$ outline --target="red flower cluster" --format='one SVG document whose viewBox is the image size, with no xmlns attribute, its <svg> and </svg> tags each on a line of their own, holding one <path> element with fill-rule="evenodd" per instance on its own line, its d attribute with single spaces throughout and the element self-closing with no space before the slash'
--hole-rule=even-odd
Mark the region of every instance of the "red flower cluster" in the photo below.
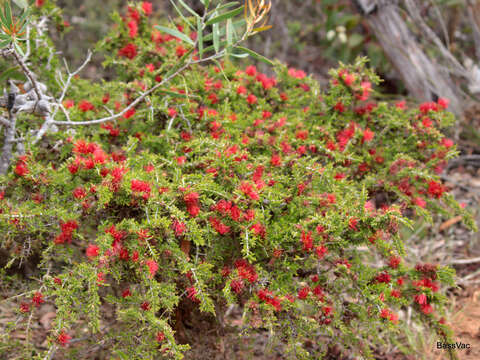
<svg viewBox="0 0 480 360">
<path fill-rule="evenodd" d="M 100 250 L 98 246 L 96 245 L 91 244 L 87 247 L 86 252 L 86 256 L 90 258 L 93 258 L 98 256 L 99 254 L 99 250 Z"/>
<path fill-rule="evenodd" d="M 254 189 L 253 185 L 245 181 L 241 183 L 240 187 L 240 191 L 242 192 L 250 198 L 250 199 L 255 200 L 259 200 L 259 196 L 257 192 Z"/>
<path fill-rule="evenodd" d="M 60 223 L 61 233 L 54 239 L 54 243 L 58 245 L 58 244 L 71 243 L 73 233 L 78 227 L 78 223 L 74 220 L 70 220 L 64 223 L 62 222 Z"/>
<path fill-rule="evenodd" d="M 398 315 L 386 308 L 385 308 L 381 310 L 380 315 L 381 318 L 388 319 L 393 323 L 395 324 L 398 323 Z"/>
<path fill-rule="evenodd" d="M 239 277 L 252 283 L 256 282 L 258 278 L 258 275 L 255 270 L 253 266 L 250 264 L 244 259 L 240 259 L 235 261 L 235 266 L 237 270 Z"/>
<path fill-rule="evenodd" d="M 177 220 L 174 220 L 172 225 L 175 233 L 175 236 L 179 237 L 180 236 L 185 232 L 187 228 L 185 224 L 184 223 Z"/>
<path fill-rule="evenodd" d="M 43 298 L 43 294 L 39 292 L 36 292 L 32 298 L 32 304 L 33 304 L 37 307 L 41 306 L 39 305 L 45 302 Z"/>
<path fill-rule="evenodd" d="M 137 48 L 135 44 L 131 43 L 130 43 L 126 45 L 118 51 L 118 55 L 121 56 L 125 57 L 131 60 L 132 59 L 136 57 L 137 53 Z"/>
<path fill-rule="evenodd" d="M 198 294 L 197 290 L 193 287 L 189 287 L 186 289 L 187 293 L 187 297 L 192 301 L 196 303 L 199 303 L 200 301 L 197 297 L 196 295 Z"/>
<path fill-rule="evenodd" d="M 228 226 L 224 224 L 218 219 L 215 217 L 211 217 L 213 216 L 209 217 L 209 221 L 211 225 L 220 235 L 224 235 L 230 232 L 231 228 Z"/>
<path fill-rule="evenodd" d="M 153 278 L 155 275 L 159 267 L 157 262 L 153 260 L 150 259 L 145 262 L 149 270 L 150 274 L 150 278 Z"/>
<path fill-rule="evenodd" d="M 16 175 L 23 177 L 29 173 L 29 170 L 26 163 L 26 156 L 20 156 L 18 159 L 16 166 L 14 171 Z"/>
<path fill-rule="evenodd" d="M 271 305 L 275 308 L 276 311 L 281 311 L 282 308 L 280 299 L 276 296 L 274 296 L 272 292 L 267 289 L 262 289 L 257 292 L 257 297 L 258 295 L 259 299 Z"/>
<path fill-rule="evenodd" d="M 67 334 L 63 329 L 58 335 L 57 338 L 57 342 L 63 347 L 64 347 L 68 344 L 71 339 L 71 336 Z"/>
<path fill-rule="evenodd" d="M 184 200 L 187 206 L 187 210 L 192 217 L 196 217 L 199 213 L 200 209 L 199 204 L 199 194 L 195 192 L 191 192 L 184 195 Z"/>
<path fill-rule="evenodd" d="M 96 108 L 93 105 L 93 104 L 86 100 L 82 100 L 78 105 L 78 108 L 83 112 L 92 111 Z"/>
<path fill-rule="evenodd" d="M 145 199 L 148 199 L 150 195 L 151 190 L 150 183 L 146 182 L 140 180 L 134 179 L 131 182 L 131 190 L 134 192 L 139 192 L 144 194 L 141 196 Z"/>
</svg>

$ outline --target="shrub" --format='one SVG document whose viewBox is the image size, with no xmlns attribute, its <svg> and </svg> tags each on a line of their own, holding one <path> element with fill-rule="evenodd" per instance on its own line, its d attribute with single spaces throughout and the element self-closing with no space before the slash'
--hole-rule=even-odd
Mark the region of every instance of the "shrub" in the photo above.
<svg viewBox="0 0 480 360">
<path fill-rule="evenodd" d="M 55 351 L 67 351 L 73 337 L 89 344 L 100 341 L 114 356 L 122 358 L 181 358 L 190 345 L 181 343 L 181 313 L 206 317 L 214 328 L 214 316 L 222 320 L 228 304 L 242 308 L 244 323 L 253 332 L 268 329 L 278 336 L 290 356 L 297 358 L 322 358 L 334 344 L 355 355 L 373 359 L 374 344 L 401 338 L 406 308 L 413 308 L 413 318 L 447 339 L 450 333 L 442 318 L 446 299 L 441 290 L 454 284 L 452 268 L 405 262 L 400 227 L 410 225 L 417 216 L 430 220 L 437 214 L 460 214 L 471 228 L 475 226 L 469 214 L 456 203 L 437 175 L 456 153 L 453 144 L 439 131 L 453 122 L 446 99 L 407 110 L 404 103 L 374 102 L 372 95 L 379 78 L 360 60 L 331 71 L 330 87 L 321 92 L 318 83 L 304 72 L 276 63 L 273 77 L 259 72 L 254 65 L 241 69 L 227 58 L 223 63 L 190 66 L 166 88 L 152 94 L 115 121 L 46 134 L 43 142 L 29 144 L 25 155 L 16 158 L 5 178 L 0 202 L 2 245 L 9 255 L 8 267 L 27 262 L 35 264 L 39 282 L 28 282 L 28 291 L 9 301 L 18 305 L 19 320 L 15 326 L 26 323 L 37 306 L 47 301 L 55 304 L 56 314 L 46 354 L 24 342 L 23 351 L 41 358 Z M 119 78 L 95 83 L 75 77 L 64 104 L 71 122 L 109 115 L 104 106 L 122 110 L 141 92 L 166 77 L 189 50 L 172 36 L 154 30 L 140 4 L 123 18 L 115 15 L 116 28 L 98 47 L 106 53 L 105 65 L 114 67 Z M 196 35 L 178 22 L 178 29 L 193 39 Z M 309 339 L 319 339 L 315 349 L 304 346 Z M 127 24 L 137 16 L 135 36 Z M 79 325 L 87 323 L 89 336 L 85 337 Z M 69 356 L 76 356 L 73 344 Z M 370 262 L 373 254 L 380 262 Z M 61 112 L 57 118 L 68 121 Z"/>
</svg>

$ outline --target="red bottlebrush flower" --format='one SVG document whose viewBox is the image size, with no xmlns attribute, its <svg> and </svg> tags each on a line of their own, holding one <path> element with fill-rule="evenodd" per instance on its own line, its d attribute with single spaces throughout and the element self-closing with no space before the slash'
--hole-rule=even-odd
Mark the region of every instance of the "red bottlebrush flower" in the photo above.
<svg viewBox="0 0 480 360">
<path fill-rule="evenodd" d="M 160 343 L 164 341 L 165 339 L 165 334 L 162 332 L 157 332 L 156 337 L 156 341 Z"/>
<path fill-rule="evenodd" d="M 272 155 L 270 162 L 272 166 L 276 166 L 277 167 L 282 165 L 281 157 L 277 154 L 273 154 L 275 155 Z"/>
<path fill-rule="evenodd" d="M 69 342 L 71 338 L 71 336 L 67 334 L 63 329 L 58 335 L 57 338 L 57 342 L 63 347 L 65 347 Z"/>
<path fill-rule="evenodd" d="M 311 281 L 314 282 L 314 283 L 319 281 L 319 276 L 316 274 L 311 276 Z"/>
<path fill-rule="evenodd" d="M 136 21 L 134 20 L 130 20 L 132 21 L 128 22 L 127 26 L 129 29 L 129 35 L 131 38 L 135 38 L 137 36 L 138 32 L 138 25 Z"/>
<path fill-rule="evenodd" d="M 246 68 L 245 73 L 250 76 L 256 76 L 257 72 L 257 70 L 255 66 L 253 65 L 251 65 Z"/>
<path fill-rule="evenodd" d="M 401 297 L 401 292 L 399 290 L 393 289 L 395 290 L 392 290 L 390 294 L 392 297 L 399 298 Z"/>
<path fill-rule="evenodd" d="M 30 311 L 30 305 L 28 303 L 22 302 L 20 305 L 20 309 L 19 307 L 20 312 L 25 313 L 31 312 Z"/>
<path fill-rule="evenodd" d="M 253 94 L 249 94 L 247 97 L 247 102 L 251 105 L 253 105 L 257 103 L 257 97 Z"/>
<path fill-rule="evenodd" d="M 102 98 L 102 102 L 103 104 L 107 104 L 108 103 L 110 99 L 110 96 L 107 92 Z"/>
<path fill-rule="evenodd" d="M 125 298 L 131 296 L 132 294 L 129 288 L 128 288 L 122 291 L 122 297 Z"/>
<path fill-rule="evenodd" d="M 63 106 L 67 109 L 72 108 L 74 105 L 74 101 L 70 99 L 63 101 Z"/>
<path fill-rule="evenodd" d="M 345 111 L 345 107 L 342 102 L 337 102 L 335 106 L 334 105 L 334 110 L 335 110 L 340 113 L 343 113 Z"/>
<path fill-rule="evenodd" d="M 425 208 L 426 204 L 426 201 L 423 199 L 419 197 L 418 197 L 414 199 L 414 204 L 422 208 Z"/>
<path fill-rule="evenodd" d="M 137 48 L 135 44 L 130 43 L 126 45 L 123 48 L 118 51 L 118 55 L 121 56 L 131 59 L 135 58 L 137 54 Z"/>
<path fill-rule="evenodd" d="M 397 269 L 401 261 L 401 258 L 396 256 L 391 256 L 389 260 L 389 266 L 393 269 Z"/>
<path fill-rule="evenodd" d="M 123 118 L 125 119 L 128 119 L 132 117 L 136 112 L 135 108 L 133 107 L 129 109 L 123 114 Z"/>
<path fill-rule="evenodd" d="M 346 176 L 346 174 L 344 173 L 337 173 L 334 175 L 334 179 L 339 180 L 341 180 L 345 178 Z"/>
<path fill-rule="evenodd" d="M 45 302 L 43 299 L 43 294 L 39 292 L 36 292 L 32 298 L 32 304 L 33 304 L 37 307 L 41 306 L 39 305 Z"/>
<path fill-rule="evenodd" d="M 310 293 L 310 288 L 307 286 L 300 289 L 299 288 L 298 294 L 298 298 L 303 300 L 307 298 L 309 293 Z"/>
<path fill-rule="evenodd" d="M 443 98 L 439 98 L 437 102 L 437 103 L 440 108 L 445 110 L 446 109 L 449 107 L 449 102 L 451 102 L 447 99 Z"/>
<path fill-rule="evenodd" d="M 132 192 L 141 192 L 145 194 L 149 195 L 151 191 L 151 187 L 149 183 L 140 180 L 134 179 L 131 182 L 131 188 Z"/>
<path fill-rule="evenodd" d="M 349 227 L 351 230 L 358 231 L 357 225 L 358 223 L 358 219 L 354 217 L 353 217 L 349 219 Z"/>
<path fill-rule="evenodd" d="M 87 192 L 81 187 L 77 187 L 73 192 L 73 196 L 77 199 L 83 199 L 87 194 Z"/>
<path fill-rule="evenodd" d="M 241 191 L 251 199 L 254 200 L 259 200 L 259 196 L 257 192 L 254 189 L 253 185 L 247 182 L 242 182 L 240 186 L 240 191 Z"/>
<path fill-rule="evenodd" d="M 302 231 L 301 237 L 301 241 L 303 245 L 303 250 L 306 251 L 311 251 L 313 248 L 313 243 L 312 232 L 310 231 L 307 233 L 304 232 L 306 231 Z"/>
<path fill-rule="evenodd" d="M 198 202 L 199 198 L 199 194 L 196 192 L 191 192 L 184 195 L 184 199 L 185 203 L 190 204 L 195 204 Z"/>
<path fill-rule="evenodd" d="M 210 217 L 209 220 L 209 221 L 211 225 L 220 235 L 224 235 L 230 232 L 230 227 L 222 223 L 221 221 L 214 217 Z"/>
<path fill-rule="evenodd" d="M 87 247 L 86 251 L 86 255 L 87 257 L 92 258 L 97 257 L 99 254 L 99 250 L 100 250 L 98 246 L 91 244 Z"/>
<path fill-rule="evenodd" d="M 62 285 L 62 280 L 60 278 L 56 277 L 54 279 L 54 283 L 58 285 Z"/>
<path fill-rule="evenodd" d="M 444 137 L 441 141 L 441 143 L 444 147 L 449 148 L 453 146 L 454 144 L 454 143 L 451 139 L 445 138 Z"/>
<path fill-rule="evenodd" d="M 432 180 L 428 184 L 428 189 L 427 191 L 430 197 L 438 198 L 442 197 L 444 191 L 446 190 L 444 186 L 443 185 Z"/>
<path fill-rule="evenodd" d="M 328 253 L 328 249 L 324 246 L 322 245 L 318 245 L 315 250 L 318 258 L 321 259 Z"/>
<path fill-rule="evenodd" d="M 174 219 L 173 226 L 173 227 L 175 234 L 177 237 L 183 235 L 183 234 L 186 230 L 187 229 L 186 225 L 182 222 L 175 220 Z"/>
<path fill-rule="evenodd" d="M 224 266 L 221 271 L 222 278 L 223 276 L 224 278 L 229 276 L 231 272 L 231 270 L 226 266 Z"/>
<path fill-rule="evenodd" d="M 150 274 L 150 278 L 153 278 L 159 267 L 156 261 L 152 260 L 148 260 L 147 259 L 146 264 L 149 270 Z"/>
<path fill-rule="evenodd" d="M 140 21 L 140 15 L 137 9 L 133 8 L 129 6 L 128 7 L 128 17 L 132 18 L 133 19 L 138 22 Z"/>
<path fill-rule="evenodd" d="M 29 172 L 29 170 L 25 162 L 23 161 L 18 161 L 14 170 L 15 174 L 22 177 L 28 174 Z"/>
<path fill-rule="evenodd" d="M 431 119 L 427 117 L 424 117 L 422 121 L 422 125 L 426 128 L 427 128 L 431 127 L 433 123 Z"/>
<path fill-rule="evenodd" d="M 101 286 L 102 285 L 105 283 L 105 274 L 103 272 L 99 272 L 98 274 L 97 272 L 97 285 Z"/>
<path fill-rule="evenodd" d="M 141 305 L 141 309 L 145 311 L 151 310 L 150 309 L 151 307 L 149 302 L 148 301 L 144 301 Z"/>
<path fill-rule="evenodd" d="M 44 4 L 45 0 L 35 0 L 35 6 L 38 7 L 42 7 Z"/>
<path fill-rule="evenodd" d="M 424 305 L 427 304 L 427 298 L 425 294 L 423 293 L 415 295 L 414 300 L 414 301 L 420 305 Z"/>
<path fill-rule="evenodd" d="M 246 95 L 247 93 L 247 89 L 243 86 L 239 86 L 237 89 L 237 94 L 240 95 Z"/>
<path fill-rule="evenodd" d="M 244 287 L 244 284 L 242 280 L 240 279 L 235 279 L 237 280 L 233 280 L 230 284 L 231 289 L 237 294 L 239 294 L 243 291 Z"/>
<path fill-rule="evenodd" d="M 378 274 L 375 279 L 378 283 L 390 283 L 391 279 L 391 275 L 386 272 L 381 272 L 383 273 Z"/>
<path fill-rule="evenodd" d="M 368 142 L 370 142 L 373 138 L 375 134 L 374 132 L 367 128 L 363 131 L 363 141 Z"/>
<path fill-rule="evenodd" d="M 82 100 L 78 105 L 78 107 L 82 112 L 86 112 L 89 111 L 94 110 L 94 106 L 90 102 L 86 100 Z"/>
<path fill-rule="evenodd" d="M 185 55 L 187 51 L 182 45 L 178 45 L 176 48 L 175 52 L 176 52 L 177 57 L 179 57 L 179 58 Z"/>
<path fill-rule="evenodd" d="M 199 303 L 200 301 L 196 296 L 198 292 L 197 291 L 194 287 L 190 287 L 186 289 L 187 293 L 187 297 L 192 301 L 196 303 Z"/>
<path fill-rule="evenodd" d="M 425 314 L 427 315 L 433 312 L 433 308 L 431 304 L 425 304 L 421 305 L 421 311 Z"/>
<path fill-rule="evenodd" d="M 265 228 L 262 224 L 258 223 L 254 224 L 249 228 L 254 232 L 255 235 L 259 236 L 263 239 L 264 239 L 266 234 L 266 230 Z"/>
</svg>

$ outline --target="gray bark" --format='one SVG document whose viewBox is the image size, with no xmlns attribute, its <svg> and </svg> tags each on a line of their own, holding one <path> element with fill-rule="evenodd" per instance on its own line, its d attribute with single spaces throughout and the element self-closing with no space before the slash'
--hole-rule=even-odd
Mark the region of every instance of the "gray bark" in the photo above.
<svg viewBox="0 0 480 360">
<path fill-rule="evenodd" d="M 386 55 L 397 70 L 410 94 L 420 101 L 432 101 L 441 96 L 450 100 L 450 110 L 459 116 L 463 116 L 462 99 L 461 94 L 453 82 L 448 72 L 443 70 L 435 61 L 427 56 L 407 26 L 400 14 L 395 0 L 352 0 L 364 16 L 368 24 L 376 36 Z"/>
</svg>

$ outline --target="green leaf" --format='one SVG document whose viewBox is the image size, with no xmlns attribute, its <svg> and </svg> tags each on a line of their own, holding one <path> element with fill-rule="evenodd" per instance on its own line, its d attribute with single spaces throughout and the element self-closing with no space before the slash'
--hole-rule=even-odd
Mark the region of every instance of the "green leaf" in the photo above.
<svg viewBox="0 0 480 360">
<path fill-rule="evenodd" d="M 199 14 L 198 14 L 186 4 L 185 3 L 183 0 L 177 0 L 183 7 L 195 17 L 199 17 Z"/>
<path fill-rule="evenodd" d="M 0 41 L 0 48 L 4 48 L 8 46 L 11 42 L 11 40 L 7 40 L 5 41 Z"/>
<path fill-rule="evenodd" d="M 197 20 L 197 37 L 199 54 L 199 58 L 201 59 L 203 55 L 203 27 L 201 18 L 198 17 Z"/>
<path fill-rule="evenodd" d="M 11 2 L 7 1 L 5 3 L 5 17 L 7 28 L 10 28 L 12 24 L 12 17 L 10 3 Z"/>
<path fill-rule="evenodd" d="M 228 3 L 227 3 L 223 5 L 218 5 L 217 7 L 207 14 L 207 16 L 209 16 L 213 13 L 216 12 L 220 12 L 220 11 L 234 6 L 238 4 L 238 2 L 236 1 Z"/>
<path fill-rule="evenodd" d="M 240 54 L 231 53 L 230 55 L 237 58 L 244 58 L 249 56 L 249 54 L 247 53 L 238 53 Z"/>
<path fill-rule="evenodd" d="M 14 44 L 15 49 L 22 57 L 25 56 L 25 55 L 20 45 L 15 41 Z"/>
<path fill-rule="evenodd" d="M 192 24 L 183 14 L 177 6 L 174 0 L 170 0 L 171 3 L 184 22 L 186 22 L 189 27 L 193 29 L 194 28 Z"/>
<path fill-rule="evenodd" d="M 251 56 L 256 59 L 272 66 L 274 65 L 272 61 L 262 55 L 259 54 L 255 52 L 254 51 L 244 47 L 239 46 L 236 48 L 248 54 Z"/>
<path fill-rule="evenodd" d="M 186 98 L 188 97 L 184 94 L 163 89 L 156 90 L 167 95 L 178 98 Z"/>
<path fill-rule="evenodd" d="M 219 27 L 218 23 L 216 23 L 212 25 L 213 41 L 213 45 L 216 53 L 220 52 L 219 51 L 219 36 L 220 38 L 219 31 Z"/>
<path fill-rule="evenodd" d="M 210 19 L 206 22 L 206 26 L 207 25 L 215 24 L 224 20 L 233 18 L 238 15 L 242 13 L 244 8 L 243 6 L 242 6 L 238 8 L 227 12 L 218 16 L 216 16 Z"/>
<path fill-rule="evenodd" d="M 157 25 L 154 27 L 159 30 L 167 33 L 184 41 L 188 43 L 193 46 L 194 46 L 194 42 L 188 36 L 181 32 L 176 29 L 168 28 L 163 26 Z"/>
</svg>

